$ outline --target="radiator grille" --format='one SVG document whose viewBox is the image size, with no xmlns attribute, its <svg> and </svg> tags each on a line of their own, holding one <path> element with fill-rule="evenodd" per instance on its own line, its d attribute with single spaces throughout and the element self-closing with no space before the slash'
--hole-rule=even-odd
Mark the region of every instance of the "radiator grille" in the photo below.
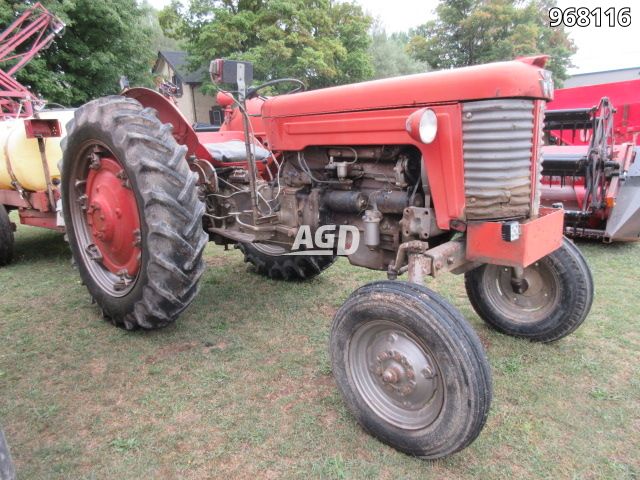
<svg viewBox="0 0 640 480">
<path fill-rule="evenodd" d="M 531 204 L 531 168 L 534 131 L 534 102 L 530 100 L 507 99 L 467 102 L 463 106 L 463 145 L 465 177 L 466 215 L 468 220 L 481 219 L 500 219 L 526 217 L 530 214 Z"/>
</svg>

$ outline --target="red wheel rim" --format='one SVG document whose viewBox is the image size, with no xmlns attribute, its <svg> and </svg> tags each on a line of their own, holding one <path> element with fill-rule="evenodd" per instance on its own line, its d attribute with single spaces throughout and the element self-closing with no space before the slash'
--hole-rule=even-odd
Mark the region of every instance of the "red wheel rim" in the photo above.
<svg viewBox="0 0 640 480">
<path fill-rule="evenodd" d="M 87 200 L 86 219 L 91 237 L 101 256 L 102 263 L 105 268 L 116 275 L 127 275 L 132 278 L 136 276 L 140 269 L 141 261 L 141 240 L 140 219 L 135 195 L 130 186 L 128 178 L 123 168 L 117 160 L 108 155 L 91 165 L 87 178 L 86 189 Z"/>
</svg>

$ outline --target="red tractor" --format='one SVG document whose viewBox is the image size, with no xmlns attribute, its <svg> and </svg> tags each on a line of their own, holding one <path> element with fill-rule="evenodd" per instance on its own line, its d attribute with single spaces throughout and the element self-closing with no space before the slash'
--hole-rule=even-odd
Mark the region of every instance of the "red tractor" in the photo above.
<svg viewBox="0 0 640 480">
<path fill-rule="evenodd" d="M 169 325 L 195 298 L 204 269 L 203 251 L 208 242 L 237 245 L 258 273 L 273 279 L 304 280 L 317 276 L 343 254 L 355 265 L 388 272 L 389 280 L 371 283 L 355 291 L 336 313 L 329 339 L 333 372 L 348 408 L 367 431 L 403 452 L 435 460 L 460 450 L 476 439 L 486 421 L 492 396 L 490 368 L 480 339 L 458 311 L 442 297 L 422 285 L 424 277 L 451 272 L 464 275 L 469 299 L 480 317 L 503 333 L 542 342 L 556 341 L 577 329 L 589 313 L 594 291 L 590 270 L 578 249 L 563 237 L 563 209 L 540 208 L 541 150 L 544 105 L 554 95 L 550 74 L 543 69 L 546 56 L 304 92 L 304 84 L 294 79 L 275 80 L 252 88 L 252 64 L 219 60 L 211 63 L 212 79 L 222 84 L 235 84 L 236 96 L 221 91 L 217 100 L 227 110 L 219 132 L 196 132 L 167 98 L 150 90 L 136 88 L 88 103 L 77 110 L 63 142 L 62 187 L 64 217 L 69 242 L 81 277 L 106 319 L 121 327 L 153 329 Z M 264 97 L 268 88 L 289 86 L 288 94 Z M 395 280 L 406 272 L 408 283 Z"/>
</svg>

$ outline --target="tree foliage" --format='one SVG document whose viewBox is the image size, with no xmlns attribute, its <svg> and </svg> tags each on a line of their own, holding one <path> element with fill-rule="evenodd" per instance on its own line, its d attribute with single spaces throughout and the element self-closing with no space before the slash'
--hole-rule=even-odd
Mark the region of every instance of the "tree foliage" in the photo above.
<svg viewBox="0 0 640 480">
<path fill-rule="evenodd" d="M 430 68 L 426 62 L 417 60 L 410 55 L 407 48 L 408 40 L 405 35 L 395 34 L 387 35 L 386 31 L 378 25 L 374 25 L 371 34 L 371 44 L 369 50 L 373 68 L 373 78 L 379 79 L 425 72 Z"/>
<path fill-rule="evenodd" d="M 411 52 L 414 57 L 427 63 L 434 69 L 450 68 L 512 59 L 516 57 L 543 53 L 551 56 L 547 68 L 553 72 L 556 82 L 560 84 L 567 76 L 566 70 L 571 65 L 570 58 L 576 50 L 566 31 L 560 27 L 553 28 L 549 26 L 548 10 L 556 4 L 555 0 L 442 0 L 436 9 L 437 18 L 413 30 L 409 46 Z"/>
<path fill-rule="evenodd" d="M 192 0 L 187 8 L 176 0 L 161 12 L 160 21 L 165 33 L 172 37 L 184 40 L 193 67 L 207 64 L 214 58 L 240 59 L 250 61 L 254 64 L 256 78 L 260 80 L 288 77 L 300 78 L 313 88 L 360 81 L 371 77 L 372 67 L 368 52 L 370 40 L 368 33 L 371 20 L 357 4 L 330 0 Z"/>
<path fill-rule="evenodd" d="M 44 0 L 44 6 L 63 20 L 67 26 L 63 35 L 55 40 L 52 45 L 19 72 L 18 80 L 49 101 L 69 105 L 79 105 L 91 99 L 118 91 L 118 81 L 121 75 L 126 75 L 133 84 L 147 84 L 150 80 L 150 69 L 155 55 L 151 48 L 152 35 L 148 22 L 148 7 L 141 6 L 134 0 Z M 0 26 L 3 30 L 12 22 L 16 15 L 35 2 L 31 0 L 0 0 Z"/>
<path fill-rule="evenodd" d="M 182 48 L 179 41 L 166 35 L 163 30 L 160 24 L 160 11 L 152 7 L 147 0 L 142 0 L 141 5 L 145 12 L 143 24 L 150 32 L 151 51 L 155 54 L 161 50 L 165 50 L 176 51 Z"/>
</svg>

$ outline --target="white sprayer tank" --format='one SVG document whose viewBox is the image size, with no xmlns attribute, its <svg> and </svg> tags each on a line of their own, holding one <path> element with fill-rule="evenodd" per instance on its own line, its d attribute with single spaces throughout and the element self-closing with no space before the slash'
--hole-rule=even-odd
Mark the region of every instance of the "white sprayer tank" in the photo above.
<svg viewBox="0 0 640 480">
<path fill-rule="evenodd" d="M 9 172 L 9 164 L 18 182 L 25 191 L 47 191 L 47 186 L 37 139 L 30 139 L 26 138 L 24 119 L 12 120 L 0 121 L 0 189 L 13 189 L 12 178 Z M 66 134 L 66 125 L 73 117 L 74 110 L 51 110 L 40 112 L 38 117 L 44 119 L 58 119 L 61 127 L 62 137 L 45 138 L 45 151 L 50 174 L 52 180 L 60 178 L 58 164 L 62 157 L 60 143 Z"/>
</svg>

